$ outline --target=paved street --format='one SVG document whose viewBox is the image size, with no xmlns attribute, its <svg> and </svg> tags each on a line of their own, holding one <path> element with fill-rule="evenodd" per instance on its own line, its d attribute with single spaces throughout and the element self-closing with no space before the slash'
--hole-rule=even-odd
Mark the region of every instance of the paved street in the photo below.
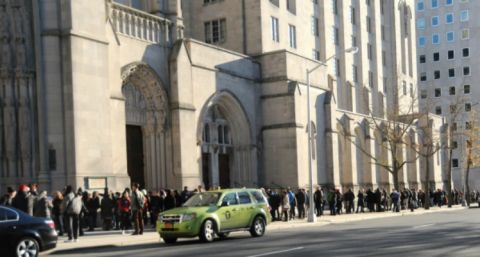
<svg viewBox="0 0 480 257">
<path fill-rule="evenodd" d="M 402 256 L 480 256 L 480 239 L 478 231 L 480 230 L 480 208 L 473 209 L 434 213 L 424 215 L 406 216 L 357 221 L 348 223 L 281 229 L 270 231 L 262 238 L 251 238 L 248 233 L 236 233 L 226 240 L 221 240 L 208 244 L 201 243 L 197 240 L 183 240 L 172 246 L 167 246 L 161 243 L 148 241 L 144 244 L 125 246 L 108 246 L 78 251 L 53 252 L 49 256 L 80 256 L 85 257 L 96 256 L 196 256 L 223 257 L 248 256 L 252 257 L 269 256 Z"/>
</svg>

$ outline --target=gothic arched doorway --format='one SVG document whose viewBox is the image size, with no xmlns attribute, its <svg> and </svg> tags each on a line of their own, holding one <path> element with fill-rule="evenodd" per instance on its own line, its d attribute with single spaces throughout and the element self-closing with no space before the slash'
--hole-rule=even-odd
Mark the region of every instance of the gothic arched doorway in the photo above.
<svg viewBox="0 0 480 257">
<path fill-rule="evenodd" d="M 243 109 L 237 99 L 231 94 L 227 92 L 221 92 L 214 95 L 208 103 L 203 108 L 200 122 L 201 148 L 202 157 L 201 174 L 205 188 L 214 188 L 218 186 L 222 188 L 250 186 L 256 184 L 255 159 L 255 148 L 251 142 L 251 127 Z"/>
<path fill-rule="evenodd" d="M 155 72 L 147 64 L 140 63 L 130 65 L 123 69 L 122 76 L 123 81 L 122 92 L 125 98 L 126 131 L 127 157 L 127 170 L 132 182 L 140 183 L 142 187 L 153 189 L 167 186 L 167 170 L 166 166 L 167 146 L 166 142 L 168 105 L 167 95 L 160 81 Z"/>
</svg>

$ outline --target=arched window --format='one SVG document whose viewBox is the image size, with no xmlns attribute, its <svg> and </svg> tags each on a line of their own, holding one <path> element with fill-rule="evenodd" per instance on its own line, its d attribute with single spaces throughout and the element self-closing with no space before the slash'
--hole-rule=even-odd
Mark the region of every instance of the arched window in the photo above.
<svg viewBox="0 0 480 257">
<path fill-rule="evenodd" d="M 210 141 L 210 134 L 209 125 L 207 124 L 204 125 L 203 137 L 203 141 L 207 143 L 211 142 Z"/>
<path fill-rule="evenodd" d="M 219 144 L 223 144 L 224 142 L 223 126 L 224 125 L 218 125 L 218 142 Z"/>
<path fill-rule="evenodd" d="M 228 126 L 224 126 L 224 138 L 225 144 L 229 144 L 231 143 L 230 139 L 229 128 Z"/>
</svg>

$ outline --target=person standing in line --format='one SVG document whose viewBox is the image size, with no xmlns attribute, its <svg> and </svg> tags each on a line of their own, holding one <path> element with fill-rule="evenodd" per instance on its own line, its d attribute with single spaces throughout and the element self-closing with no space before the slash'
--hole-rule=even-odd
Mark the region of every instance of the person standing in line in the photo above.
<svg viewBox="0 0 480 257">
<path fill-rule="evenodd" d="M 144 227 L 143 212 L 145 197 L 138 187 L 141 186 L 137 183 L 133 183 L 132 187 L 131 206 L 132 214 L 135 226 L 132 235 L 142 235 L 143 233 Z"/>
<path fill-rule="evenodd" d="M 320 191 L 320 187 L 317 187 L 313 197 L 314 199 L 314 204 L 316 212 L 316 216 L 319 217 L 323 214 L 323 210 L 322 206 L 323 200 L 323 195 L 321 189 Z"/>
<path fill-rule="evenodd" d="M 347 192 L 344 194 L 345 204 L 346 213 L 348 214 L 353 213 L 354 209 L 354 202 L 355 196 L 351 188 L 349 188 Z"/>
<path fill-rule="evenodd" d="M 183 191 L 181 193 L 182 204 L 184 203 L 190 198 L 191 194 L 189 191 L 187 186 L 185 186 Z"/>
<path fill-rule="evenodd" d="M 64 224 L 63 220 L 64 218 L 63 214 L 64 210 L 62 208 L 63 196 L 61 192 L 57 191 L 53 194 L 52 209 L 53 218 L 55 225 L 56 229 L 58 230 L 58 234 L 59 236 L 63 236 L 64 232 Z"/>
<path fill-rule="evenodd" d="M 66 187 L 65 196 L 63 202 L 63 208 L 65 211 L 67 234 L 68 232 L 68 240 L 65 242 L 77 242 L 79 234 L 79 216 L 83 208 L 83 204 L 82 200 L 81 195 L 75 195 L 72 190 L 72 188 L 70 185 Z"/>
<path fill-rule="evenodd" d="M 289 187 L 287 193 L 288 196 L 290 208 L 289 209 L 289 218 L 290 220 L 295 218 L 295 209 L 297 205 L 297 201 L 293 192 Z"/>
<path fill-rule="evenodd" d="M 400 212 L 400 196 L 399 192 L 395 189 L 394 188 L 390 196 L 392 200 L 393 207 L 392 211 L 395 212 Z"/>
<path fill-rule="evenodd" d="M 291 208 L 290 203 L 289 197 L 288 196 L 288 192 L 285 190 L 283 190 L 281 198 L 282 199 L 281 203 L 282 211 L 282 216 L 284 217 L 284 221 L 287 222 L 288 222 L 289 218 L 289 209 Z"/>
<path fill-rule="evenodd" d="M 122 235 L 124 235 L 126 230 L 128 230 L 131 226 L 130 218 L 131 208 L 131 202 L 128 191 L 124 191 L 121 198 L 119 198 L 118 203 L 118 207 L 120 214 L 121 223 L 120 227 L 122 231 Z"/>
<path fill-rule="evenodd" d="M 89 230 L 87 231 L 94 231 L 94 230 L 97 226 L 97 219 L 98 211 L 100 208 L 100 200 L 97 191 L 94 191 L 91 198 L 89 200 L 87 204 L 88 213 L 89 217 Z"/>
<path fill-rule="evenodd" d="M 362 213 L 364 213 L 364 191 L 365 190 L 361 189 L 358 191 L 357 198 L 357 206 L 356 213 L 359 213 L 359 211 Z"/>
<path fill-rule="evenodd" d="M 50 200 L 47 195 L 47 191 L 42 191 L 36 198 L 34 206 L 34 216 L 37 217 L 41 217 L 50 219 L 51 217 L 51 210 L 53 206 Z"/>
<path fill-rule="evenodd" d="M 304 219 L 305 217 L 305 199 L 306 201 L 305 193 L 301 190 L 303 189 L 298 189 L 296 196 L 297 202 L 298 215 L 299 219 Z"/>
<path fill-rule="evenodd" d="M 114 205 L 115 205 L 111 195 L 108 190 L 108 188 L 105 188 L 104 194 L 100 205 L 101 212 L 101 216 L 103 223 L 103 229 L 105 230 L 109 230 L 112 228 L 112 224 L 114 213 Z"/>
</svg>

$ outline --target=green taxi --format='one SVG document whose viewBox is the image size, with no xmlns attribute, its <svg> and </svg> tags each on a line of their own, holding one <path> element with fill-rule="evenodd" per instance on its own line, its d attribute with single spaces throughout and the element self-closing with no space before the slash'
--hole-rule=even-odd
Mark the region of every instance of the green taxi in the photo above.
<svg viewBox="0 0 480 257">
<path fill-rule="evenodd" d="M 260 237 L 265 233 L 266 227 L 271 221 L 268 202 L 261 190 L 255 189 L 224 189 L 226 190 L 211 191 L 194 194 L 183 206 L 160 213 L 159 218 L 157 222 L 156 229 L 162 239 L 168 244 L 176 242 L 179 237 L 198 237 L 205 242 L 212 242 L 216 236 L 223 238 L 227 237 L 231 231 L 249 231 L 253 237 Z"/>
</svg>

